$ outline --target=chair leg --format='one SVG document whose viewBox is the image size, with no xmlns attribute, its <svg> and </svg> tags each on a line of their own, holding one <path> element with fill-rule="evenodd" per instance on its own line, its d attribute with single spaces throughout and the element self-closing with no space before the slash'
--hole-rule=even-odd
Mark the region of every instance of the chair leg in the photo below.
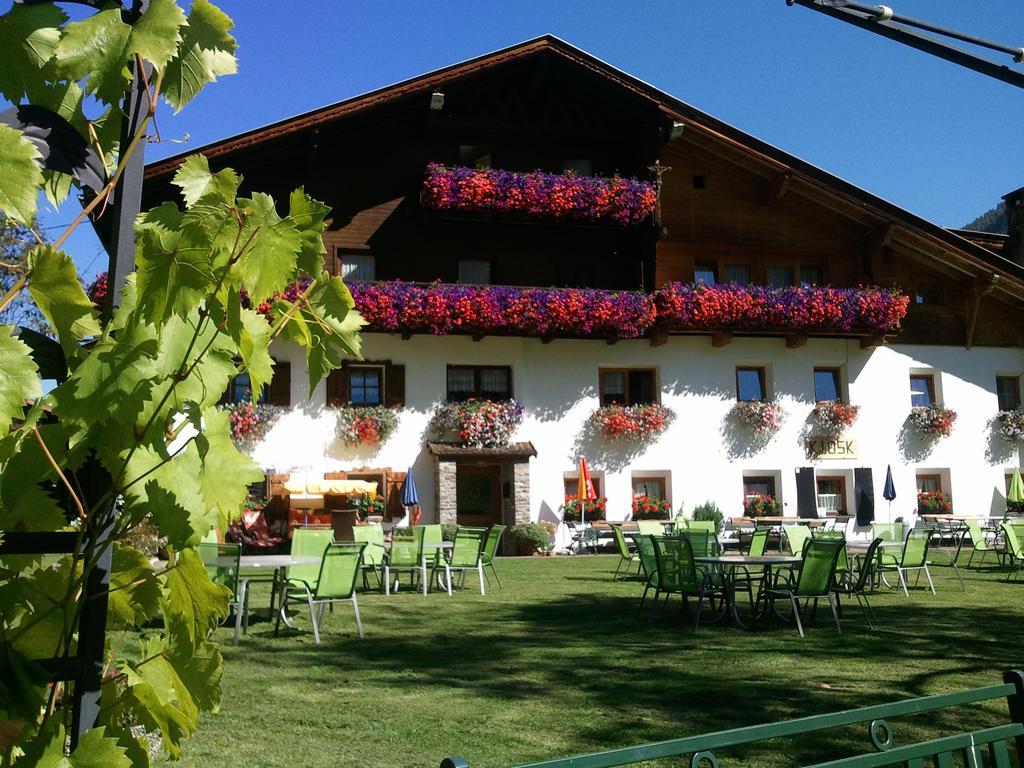
<svg viewBox="0 0 1024 768">
<path fill-rule="evenodd" d="M 244 580 L 239 583 L 239 591 L 235 603 L 235 625 L 234 630 L 233 645 L 237 646 L 239 642 L 243 620 L 243 608 L 245 601 L 246 582 Z"/>
<path fill-rule="evenodd" d="M 353 591 L 352 598 L 352 602 L 358 637 L 364 640 L 364 632 L 358 605 L 356 594 Z"/>
<path fill-rule="evenodd" d="M 801 638 L 805 637 L 804 631 L 800 615 L 799 604 L 794 594 L 790 594 L 791 603 L 794 617 Z"/>
<path fill-rule="evenodd" d="M 248 634 L 249 622 L 249 600 L 251 593 L 248 581 L 246 581 L 245 594 L 245 600 L 243 618 L 243 634 Z"/>
<path fill-rule="evenodd" d="M 905 576 L 904 572 L 902 568 L 898 568 L 897 573 L 898 571 L 899 580 L 906 597 L 909 597 L 909 593 Z"/>
<path fill-rule="evenodd" d="M 838 634 L 842 634 L 842 630 L 837 609 L 836 602 L 833 597 L 833 595 L 830 591 L 827 596 L 832 612 Z"/>
<path fill-rule="evenodd" d="M 446 583 L 448 596 L 451 597 L 452 595 L 452 576 L 450 567 L 446 562 L 445 567 Z"/>
<path fill-rule="evenodd" d="M 288 598 L 287 585 L 282 585 L 280 597 L 280 606 L 276 615 L 274 631 L 274 635 L 277 636 L 282 618 L 284 618 L 288 602 Z"/>
<path fill-rule="evenodd" d="M 704 596 L 702 594 L 698 596 L 698 602 L 697 607 L 695 613 L 693 627 L 694 633 L 698 629 Z"/>
<path fill-rule="evenodd" d="M 420 573 L 422 585 L 422 591 L 424 596 L 426 596 L 428 592 L 428 586 L 426 572 L 426 563 L 425 558 L 421 564 Z"/>
<path fill-rule="evenodd" d="M 966 585 L 963 578 L 959 568 L 955 562 L 951 564 L 954 573 L 958 579 L 960 584 L 963 591 L 966 591 Z"/>
<path fill-rule="evenodd" d="M 930 588 L 933 595 L 937 594 L 934 585 L 932 578 L 930 574 L 930 570 L 928 568 L 926 564 L 923 569 L 924 571 Z"/>
<path fill-rule="evenodd" d="M 310 615 L 310 619 L 312 624 L 315 642 L 317 644 L 321 643 L 320 642 L 319 628 L 316 615 L 317 611 L 315 610 L 312 595 L 307 592 L 307 599 Z"/>
<path fill-rule="evenodd" d="M 384 591 L 386 596 L 390 596 L 390 568 L 387 564 L 384 567 Z"/>
<path fill-rule="evenodd" d="M 635 614 L 635 618 L 639 618 L 641 612 L 644 606 L 645 601 L 648 593 L 651 587 L 650 581 L 648 581 L 643 592 L 640 603 Z"/>
<path fill-rule="evenodd" d="M 854 594 L 870 629 L 874 630 L 874 625 L 869 611 L 869 607 L 865 606 L 866 596 L 862 596 L 859 592 Z"/>
<path fill-rule="evenodd" d="M 500 591 L 502 587 L 492 560 L 489 566 L 495 578 L 495 581 Z"/>
<path fill-rule="evenodd" d="M 481 595 L 485 595 L 484 576 L 484 572 L 482 562 L 478 561 L 477 569 L 479 577 L 480 591 Z"/>
</svg>

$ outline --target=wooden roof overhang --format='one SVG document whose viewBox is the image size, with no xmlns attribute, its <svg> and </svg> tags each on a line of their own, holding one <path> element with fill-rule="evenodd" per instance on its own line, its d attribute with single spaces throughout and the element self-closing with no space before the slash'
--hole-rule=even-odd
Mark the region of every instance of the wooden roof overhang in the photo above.
<svg viewBox="0 0 1024 768">
<path fill-rule="evenodd" d="M 601 76 L 635 96 L 654 105 L 666 117 L 666 124 L 681 122 L 685 129 L 677 140 L 694 144 L 762 176 L 768 185 L 786 194 L 794 194 L 842 215 L 861 226 L 867 248 L 891 247 L 948 273 L 975 280 L 979 291 L 991 292 L 1016 307 L 1024 307 L 1024 268 L 951 230 L 945 229 L 734 127 L 650 85 L 553 36 L 547 35 L 358 96 L 225 139 L 146 166 L 146 180 L 167 179 L 189 154 L 199 152 L 212 159 L 226 157 L 251 148 L 314 131 L 323 126 L 438 89 L 455 80 L 483 73 L 521 59 L 549 52 Z"/>
<path fill-rule="evenodd" d="M 462 444 L 435 441 L 426 443 L 430 454 L 438 459 L 455 460 L 507 460 L 515 462 L 524 462 L 537 455 L 536 449 L 531 442 L 511 443 L 507 446 L 499 447 L 475 447 Z"/>
</svg>

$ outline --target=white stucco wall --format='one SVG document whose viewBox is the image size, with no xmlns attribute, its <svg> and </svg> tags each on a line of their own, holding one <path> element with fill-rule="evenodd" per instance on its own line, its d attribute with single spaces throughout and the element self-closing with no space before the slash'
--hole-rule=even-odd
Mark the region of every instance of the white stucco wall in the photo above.
<svg viewBox="0 0 1024 768">
<path fill-rule="evenodd" d="M 778 493 L 789 514 L 796 514 L 795 468 L 812 465 L 831 474 L 847 473 L 848 499 L 853 497 L 852 468 L 866 465 L 874 470 L 877 520 L 891 517 L 881 495 L 887 465 L 891 465 L 898 497 L 892 506 L 892 517 L 910 514 L 916 506 L 916 471 L 933 470 L 947 476 L 957 514 L 984 516 L 1003 513 L 1003 474 L 1019 463 L 1018 451 L 994 436 L 989 422 L 997 411 L 995 376 L 1024 373 L 1024 351 L 1017 349 L 893 345 L 863 351 L 856 340 L 810 339 L 805 346 L 788 350 L 782 338 L 744 338 L 714 349 L 708 336 L 674 337 L 658 348 L 643 340 L 618 342 L 557 340 L 545 345 L 538 339 L 415 336 L 406 342 L 394 335 L 364 334 L 364 355 L 371 360 L 389 359 L 406 366 L 406 402 L 396 434 L 377 450 L 351 450 L 334 439 L 334 418 L 326 408 L 323 382 L 310 394 L 301 350 L 286 343 L 275 349 L 275 357 L 292 361 L 292 406 L 253 453 L 265 469 L 321 472 L 367 466 L 413 467 L 426 521 L 434 518 L 434 467 L 425 447 L 425 432 L 433 407 L 444 399 L 447 364 L 511 365 L 514 395 L 526 408 L 524 421 L 513 440 L 531 440 L 539 454 L 531 462 L 531 515 L 534 520 L 556 520 L 566 474 L 574 472 L 581 454 L 586 456 L 608 499 L 608 519 L 622 519 L 629 510 L 632 473 L 666 474 L 668 497 L 677 511 L 712 499 L 729 515 L 741 514 L 743 473 L 778 473 Z M 585 434 L 584 423 L 597 406 L 598 367 L 656 367 L 663 403 L 677 412 L 675 422 L 659 440 L 632 451 Z M 861 407 L 859 419 L 848 434 L 860 444 L 858 460 L 810 462 L 805 458 L 803 441 L 813 404 L 813 368 L 843 366 L 851 402 Z M 769 390 L 788 412 L 780 432 L 765 446 L 752 449 L 747 435 L 726 417 L 735 400 L 735 368 L 739 365 L 763 365 L 768 368 Z M 959 414 L 953 434 L 928 447 L 909 434 L 905 424 L 910 410 L 909 373 L 934 370 L 939 400 Z"/>
</svg>

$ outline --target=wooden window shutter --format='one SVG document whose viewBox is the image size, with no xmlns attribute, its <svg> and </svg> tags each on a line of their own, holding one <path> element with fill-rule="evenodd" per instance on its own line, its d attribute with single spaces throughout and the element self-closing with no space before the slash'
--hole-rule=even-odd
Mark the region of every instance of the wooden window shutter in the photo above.
<svg viewBox="0 0 1024 768">
<path fill-rule="evenodd" d="M 340 407 L 348 404 L 350 399 L 349 392 L 349 374 L 347 361 L 345 361 L 340 368 L 331 371 L 328 375 L 326 381 L 326 403 L 328 407 Z"/>
<path fill-rule="evenodd" d="M 290 407 L 291 401 L 291 367 L 289 361 L 275 361 L 273 376 L 271 381 L 267 388 L 267 402 L 271 405 Z"/>
<path fill-rule="evenodd" d="M 385 405 L 392 408 L 401 408 L 405 406 L 405 366 L 402 364 L 396 364 L 388 363 L 385 368 Z"/>
</svg>

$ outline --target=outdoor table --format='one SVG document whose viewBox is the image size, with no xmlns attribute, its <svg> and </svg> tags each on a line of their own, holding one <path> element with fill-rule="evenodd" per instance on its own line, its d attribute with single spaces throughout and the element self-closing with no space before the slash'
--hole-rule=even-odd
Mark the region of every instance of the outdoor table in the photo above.
<svg viewBox="0 0 1024 768">
<path fill-rule="evenodd" d="M 290 566 L 315 564 L 321 562 L 321 558 L 310 556 L 294 556 L 290 554 L 271 555 L 267 554 L 245 555 L 239 558 L 238 563 L 240 569 L 273 570 L 272 583 L 272 590 L 269 616 L 273 617 L 274 601 L 279 589 L 283 590 L 284 578 L 284 569 Z M 239 603 L 245 603 L 249 579 L 239 577 Z M 221 567 L 235 567 L 235 562 L 233 558 L 218 558 L 217 565 Z M 281 610 L 283 618 L 287 626 L 291 626 L 290 621 L 284 613 L 282 600 Z"/>
<path fill-rule="evenodd" d="M 735 592 L 735 571 L 737 567 L 762 566 L 763 570 L 755 604 L 752 608 L 751 624 L 760 620 L 767 611 L 768 600 L 765 600 L 765 610 L 759 612 L 757 607 L 761 601 L 761 596 L 765 590 L 771 587 L 773 568 L 780 566 L 792 566 L 802 563 L 802 557 L 789 555 L 770 555 L 756 556 L 734 555 L 721 555 L 717 556 L 695 557 L 697 564 L 721 566 L 726 578 L 726 609 L 736 627 L 749 628 L 739 617 Z"/>
</svg>

